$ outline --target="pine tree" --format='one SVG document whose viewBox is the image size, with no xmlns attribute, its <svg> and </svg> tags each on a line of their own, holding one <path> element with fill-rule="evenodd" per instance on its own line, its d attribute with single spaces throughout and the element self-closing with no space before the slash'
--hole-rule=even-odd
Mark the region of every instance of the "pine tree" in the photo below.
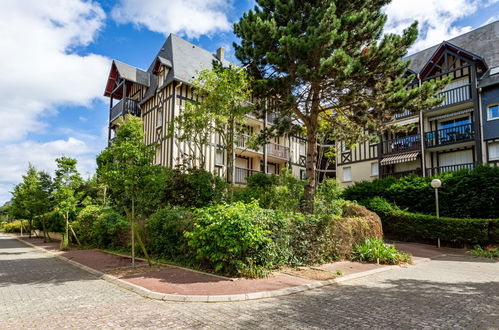
<svg viewBox="0 0 499 330">
<path fill-rule="evenodd" d="M 383 131 L 394 114 L 409 110 L 418 111 L 432 106 L 440 102 L 434 95 L 448 81 L 424 83 L 420 88 L 407 89 L 407 85 L 414 79 L 413 75 L 406 76 L 409 63 L 402 60 L 417 37 L 417 22 L 413 24 L 400 35 L 382 33 L 387 17 L 381 10 L 390 0 L 322 0 L 308 1 L 274 0 L 257 0 L 257 6 L 246 13 L 234 27 L 236 35 L 241 38 L 240 44 L 234 45 L 238 59 L 247 67 L 254 79 L 253 88 L 255 96 L 260 99 L 272 99 L 282 117 L 293 116 L 301 122 L 306 130 L 307 147 L 306 164 L 306 176 L 308 180 L 305 191 L 306 209 L 312 213 L 316 184 L 317 142 L 320 117 L 328 121 L 333 131 L 332 138 L 340 138 L 354 143 L 362 138 Z"/>
</svg>

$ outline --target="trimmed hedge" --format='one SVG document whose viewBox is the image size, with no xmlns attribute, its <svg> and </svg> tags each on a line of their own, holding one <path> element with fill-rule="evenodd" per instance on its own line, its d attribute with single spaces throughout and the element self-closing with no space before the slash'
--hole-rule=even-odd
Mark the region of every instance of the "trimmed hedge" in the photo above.
<svg viewBox="0 0 499 330">
<path fill-rule="evenodd" d="M 440 204 L 440 214 L 447 217 L 466 218 L 499 218 L 499 167 L 479 166 L 471 171 L 465 170 L 442 174 L 436 177 L 441 179 L 443 184 L 439 190 Z M 418 212 L 426 214 L 435 214 L 434 190 L 430 185 L 432 178 L 428 178 L 416 176 L 409 176 L 399 179 L 391 178 L 379 179 L 369 182 L 361 182 L 345 189 L 343 193 L 343 198 L 357 201 L 361 204 L 365 201 L 374 197 L 382 197 L 402 208 L 407 208 L 412 212 Z"/>
<path fill-rule="evenodd" d="M 409 212 L 392 205 L 383 198 L 376 197 L 364 202 L 365 206 L 369 209 L 377 213 L 381 218 L 385 235 L 392 238 L 407 241 L 415 241 L 435 243 L 439 237 L 442 243 L 451 243 L 454 245 L 473 245 L 478 244 L 482 245 L 491 244 L 496 244 L 499 240 L 499 219 L 464 219 L 445 217 L 438 218 L 435 216 Z"/>
</svg>

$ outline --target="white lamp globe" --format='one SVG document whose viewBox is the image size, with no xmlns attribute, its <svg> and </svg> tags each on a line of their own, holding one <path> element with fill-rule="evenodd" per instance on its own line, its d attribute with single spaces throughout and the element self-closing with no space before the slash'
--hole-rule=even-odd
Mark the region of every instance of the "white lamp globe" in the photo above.
<svg viewBox="0 0 499 330">
<path fill-rule="evenodd" d="M 442 184 L 441 180 L 437 179 L 433 179 L 431 182 L 431 186 L 435 189 L 436 189 L 440 188 Z"/>
</svg>

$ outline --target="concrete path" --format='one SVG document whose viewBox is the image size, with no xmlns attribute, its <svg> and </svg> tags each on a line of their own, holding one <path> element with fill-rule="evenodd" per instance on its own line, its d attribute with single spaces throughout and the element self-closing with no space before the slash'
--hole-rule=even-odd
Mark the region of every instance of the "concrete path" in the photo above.
<svg viewBox="0 0 499 330">
<path fill-rule="evenodd" d="M 95 329 L 102 328 L 234 328 L 246 329 L 257 328 L 371 328 L 442 328 L 499 329 L 499 263 L 464 256 L 444 257 L 414 266 L 397 269 L 332 286 L 283 297 L 252 301 L 225 303 L 183 303 L 163 302 L 146 299 L 101 280 L 81 270 L 47 255 L 11 238 L 0 237 L 0 329 L 61 328 Z"/>
</svg>

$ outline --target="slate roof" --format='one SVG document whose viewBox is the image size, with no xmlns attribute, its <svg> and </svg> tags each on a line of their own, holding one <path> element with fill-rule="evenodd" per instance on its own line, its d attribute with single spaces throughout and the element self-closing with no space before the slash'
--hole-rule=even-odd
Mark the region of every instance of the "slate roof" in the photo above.
<svg viewBox="0 0 499 330">
<path fill-rule="evenodd" d="M 173 81 L 181 82 L 187 85 L 195 77 L 197 72 L 206 69 L 211 69 L 213 65 L 213 61 L 219 61 L 216 55 L 174 34 L 170 34 L 168 38 L 149 67 L 148 72 L 152 75 L 151 84 L 144 96 L 142 103 L 146 101 L 153 96 L 157 88 L 157 77 L 151 73 L 157 60 L 171 68 L 165 78 L 164 87 Z M 229 61 L 224 60 L 222 64 L 225 66 L 231 65 Z"/>
<path fill-rule="evenodd" d="M 146 86 L 150 86 L 150 74 L 147 72 L 117 60 L 112 60 L 117 69 L 120 76 L 125 79 Z"/>
</svg>

